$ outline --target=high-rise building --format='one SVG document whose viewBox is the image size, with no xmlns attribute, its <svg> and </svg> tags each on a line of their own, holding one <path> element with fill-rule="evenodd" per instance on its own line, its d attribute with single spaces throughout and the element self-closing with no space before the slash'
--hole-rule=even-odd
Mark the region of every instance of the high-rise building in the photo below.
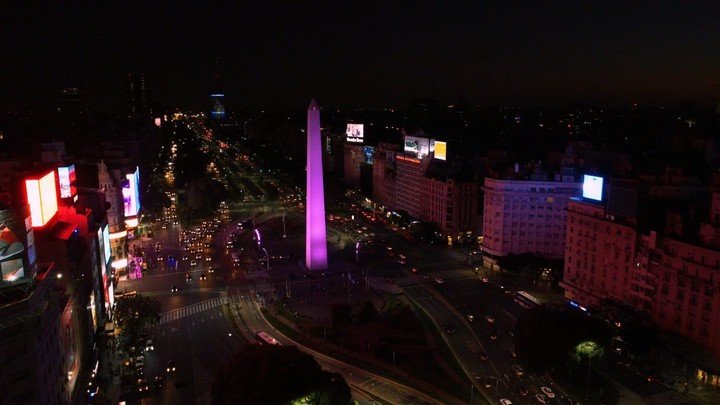
<svg viewBox="0 0 720 405">
<path fill-rule="evenodd" d="M 564 260 L 564 276 L 561 285 L 565 290 L 565 297 L 586 306 L 597 305 L 603 299 L 610 298 L 622 301 L 629 301 L 629 287 L 634 266 L 637 233 L 633 221 L 607 216 L 605 208 L 602 203 L 576 198 L 570 200 L 567 205 L 567 227 Z"/>
<path fill-rule="evenodd" d="M 321 270 L 327 268 L 327 250 L 323 176 L 322 161 L 322 139 L 320 133 L 320 111 L 315 101 L 312 99 L 307 112 L 307 169 L 306 188 L 306 252 L 305 265 L 310 270 Z"/>
<path fill-rule="evenodd" d="M 398 147 L 394 145 L 381 144 L 373 150 L 373 199 L 378 203 L 387 207 L 395 207 L 396 174 L 395 165 L 395 158 Z"/>
<path fill-rule="evenodd" d="M 483 237 L 482 248 L 485 253 L 487 267 L 495 264 L 497 258 L 513 254 L 530 253 L 549 258 L 563 258 L 565 251 L 565 227 L 567 214 L 566 209 L 570 198 L 581 194 L 582 183 L 555 181 L 505 180 L 486 178 L 484 184 Z"/>
<path fill-rule="evenodd" d="M 142 73 L 129 73 L 126 84 L 126 113 L 128 118 L 134 120 L 143 120 L 150 117 L 150 111 L 148 103 L 147 89 L 145 75 Z"/>
</svg>

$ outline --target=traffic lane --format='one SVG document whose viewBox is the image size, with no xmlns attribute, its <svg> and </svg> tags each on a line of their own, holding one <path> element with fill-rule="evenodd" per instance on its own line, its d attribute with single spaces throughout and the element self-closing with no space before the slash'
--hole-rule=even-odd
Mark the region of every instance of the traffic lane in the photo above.
<svg viewBox="0 0 720 405">
<path fill-rule="evenodd" d="M 190 326 L 193 332 L 191 341 L 200 362 L 206 369 L 214 375 L 218 368 L 224 364 L 243 346 L 249 343 L 246 339 L 233 332 L 231 326 L 223 314 L 222 306 L 190 316 L 192 317 Z"/>
<path fill-rule="evenodd" d="M 345 377 L 348 382 L 362 387 L 375 395 L 385 399 L 390 399 L 395 403 L 422 404 L 428 403 L 411 394 L 407 389 L 401 388 L 377 379 L 369 375 L 360 369 L 356 369 L 346 364 L 325 356 L 320 356 L 311 352 L 324 369 L 339 373 Z M 261 316 L 252 302 L 244 301 L 238 302 L 239 311 L 249 328 L 255 333 L 262 331 L 266 331 L 285 345 L 295 345 L 295 343 L 281 335 L 273 332 L 271 326 L 266 323 L 265 319 Z"/>
<path fill-rule="evenodd" d="M 477 320 L 472 323 L 479 336 L 487 341 L 491 351 L 488 355 L 489 359 L 505 365 L 500 367 L 506 380 L 517 388 L 521 385 L 525 386 L 531 393 L 540 393 L 539 386 L 553 386 L 544 376 L 526 372 L 520 377 L 516 376 L 511 367 L 512 364 L 517 364 L 517 359 L 512 356 L 510 349 L 514 349 L 514 342 L 510 332 L 515 330 L 515 317 L 507 311 L 493 311 L 489 309 L 483 314 L 478 314 Z M 436 287 L 451 304 L 461 302 L 469 302 L 471 306 L 487 308 L 499 308 L 502 303 L 516 306 L 519 308 L 507 308 L 518 312 L 523 310 L 506 294 L 491 284 L 477 281 L 473 283 L 461 282 L 448 282 Z M 489 294 L 477 293 L 478 283 L 488 291 L 496 294 Z M 494 322 L 490 323 L 484 318 L 488 314 L 493 314 Z M 490 332 L 495 332 L 498 337 L 494 340 L 489 338 Z"/>
<path fill-rule="evenodd" d="M 158 369 L 154 370 L 154 374 L 163 376 L 165 380 L 163 390 L 158 403 L 172 404 L 173 403 L 181 403 L 187 399 L 193 397 L 192 370 L 192 366 L 185 355 L 191 347 L 188 343 L 184 333 L 184 319 L 180 319 L 161 326 L 156 328 L 155 340 Z M 171 360 L 175 363 L 175 371 L 166 371 Z"/>
<path fill-rule="evenodd" d="M 480 360 L 473 344 L 468 345 L 468 341 L 461 341 L 454 339 L 454 335 L 445 335 L 453 346 L 453 351 L 469 372 L 474 372 L 473 377 L 479 377 L 477 383 L 481 385 L 483 378 L 499 378 L 497 385 L 490 390 L 482 385 L 487 395 L 496 395 L 500 398 L 513 398 L 511 387 L 513 381 L 512 376 L 512 368 L 513 362 L 509 361 L 494 341 L 485 335 L 476 333 L 473 337 L 478 340 L 478 347 L 482 347 L 488 358 L 487 362 Z M 454 319 L 459 323 L 465 321 L 460 319 L 457 313 L 440 300 L 429 297 L 418 297 L 420 302 L 438 323 L 446 319 Z M 406 290 L 406 294 L 411 294 L 419 289 Z M 479 368 L 476 362 L 480 363 Z"/>
<path fill-rule="evenodd" d="M 140 279 L 134 279 L 124 280 L 118 283 L 117 291 L 126 291 L 124 292 L 137 291 L 138 293 L 149 292 L 170 292 L 173 286 L 177 287 L 179 291 L 190 289 L 208 288 L 212 289 L 216 288 L 220 288 L 224 286 L 224 280 L 221 275 L 213 274 L 209 274 L 208 269 L 204 268 L 197 268 L 199 269 L 183 272 L 170 272 L 146 276 Z M 206 280 L 199 280 L 202 274 L 206 275 Z M 188 273 L 191 277 L 191 281 L 185 281 Z"/>
</svg>

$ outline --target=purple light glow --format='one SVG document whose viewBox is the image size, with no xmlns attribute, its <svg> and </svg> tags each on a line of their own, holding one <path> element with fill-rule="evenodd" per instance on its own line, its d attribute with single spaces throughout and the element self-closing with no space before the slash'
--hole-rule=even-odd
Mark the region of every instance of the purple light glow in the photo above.
<svg viewBox="0 0 720 405">
<path fill-rule="evenodd" d="M 327 268 L 327 254 L 323 175 L 322 162 L 322 149 L 320 131 L 320 112 L 315 100 L 312 100 L 307 110 L 307 172 L 306 195 L 306 267 L 310 270 L 321 270 Z"/>
</svg>

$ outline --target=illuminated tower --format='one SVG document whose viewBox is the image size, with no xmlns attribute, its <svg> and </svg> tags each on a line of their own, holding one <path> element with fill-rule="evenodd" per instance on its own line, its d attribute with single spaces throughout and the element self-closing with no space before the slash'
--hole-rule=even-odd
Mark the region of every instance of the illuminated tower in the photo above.
<svg viewBox="0 0 720 405">
<path fill-rule="evenodd" d="M 307 111 L 307 159 L 306 208 L 306 254 L 305 265 L 310 270 L 321 270 L 327 268 L 327 253 L 324 196 L 321 138 L 320 129 L 320 112 L 315 100 L 312 100 Z"/>
</svg>

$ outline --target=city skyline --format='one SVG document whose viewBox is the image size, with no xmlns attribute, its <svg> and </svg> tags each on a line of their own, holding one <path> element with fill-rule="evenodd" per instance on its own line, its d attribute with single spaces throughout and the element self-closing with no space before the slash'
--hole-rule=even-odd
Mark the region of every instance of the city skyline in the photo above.
<svg viewBox="0 0 720 405">
<path fill-rule="evenodd" d="M 515 3 L 491 4 L 477 2 L 448 7 L 427 3 L 419 7 L 383 3 L 342 5 L 320 2 L 305 4 L 199 4 L 174 7 L 160 3 L 135 7 L 120 5 L 19 6 L 7 12 L 7 23 L 2 27 L 3 48 L 9 50 L 0 83 L 5 91 L 0 103 L 51 101 L 62 87 L 80 85 L 96 106 L 110 110 L 117 109 L 116 95 L 121 93 L 126 74 L 137 71 L 147 74 L 151 96 L 173 108 L 205 108 L 210 93 L 222 86 L 230 105 L 238 107 L 300 108 L 312 96 L 329 106 L 403 106 L 412 98 L 429 97 L 452 103 L 462 95 L 469 103 L 481 105 L 565 105 L 583 102 L 612 105 L 671 104 L 694 99 L 701 105 L 714 105 L 720 97 L 718 48 L 720 7 L 712 3 L 623 3 L 534 5 Z"/>
</svg>

